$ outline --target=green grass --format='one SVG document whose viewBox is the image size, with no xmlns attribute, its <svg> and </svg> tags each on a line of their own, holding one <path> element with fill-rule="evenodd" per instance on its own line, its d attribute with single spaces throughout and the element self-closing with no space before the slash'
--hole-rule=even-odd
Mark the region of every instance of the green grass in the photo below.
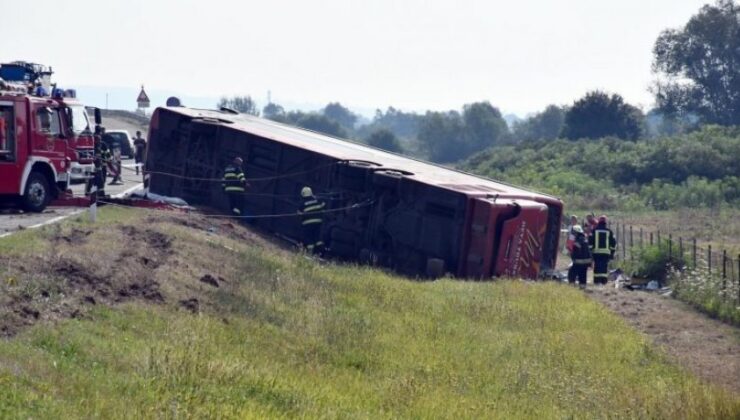
<svg viewBox="0 0 740 420">
<path fill-rule="evenodd" d="M 737 418 L 740 414 L 740 399 L 700 382 L 674 365 L 644 337 L 579 291 L 558 284 L 505 281 L 490 283 L 450 281 L 413 282 L 368 269 L 349 266 L 319 266 L 301 256 L 233 242 L 212 242 L 213 236 L 172 226 L 179 240 L 189 240 L 188 252 L 207 254 L 214 248 L 241 274 L 220 288 L 204 288 L 198 296 L 206 309 L 199 315 L 189 314 L 172 302 L 161 305 L 129 304 L 110 308 L 99 305 L 84 319 L 70 319 L 54 325 L 38 325 L 9 340 L 0 341 L 0 417 L 29 418 L 194 418 L 215 417 L 238 418 L 290 417 L 329 418 L 676 418 Z"/>
</svg>

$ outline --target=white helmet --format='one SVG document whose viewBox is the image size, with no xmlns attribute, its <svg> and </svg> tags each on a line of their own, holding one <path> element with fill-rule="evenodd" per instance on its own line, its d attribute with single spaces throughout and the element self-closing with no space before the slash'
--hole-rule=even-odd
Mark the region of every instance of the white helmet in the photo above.
<svg viewBox="0 0 740 420">
<path fill-rule="evenodd" d="M 311 188 L 307 186 L 304 186 L 301 191 L 301 196 L 305 198 L 313 196 L 313 193 Z"/>
</svg>

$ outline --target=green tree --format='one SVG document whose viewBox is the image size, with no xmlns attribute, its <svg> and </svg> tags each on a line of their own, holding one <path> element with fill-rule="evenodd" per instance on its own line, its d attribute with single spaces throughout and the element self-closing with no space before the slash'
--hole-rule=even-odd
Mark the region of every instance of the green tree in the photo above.
<svg viewBox="0 0 740 420">
<path fill-rule="evenodd" d="M 394 134 L 394 133 L 387 129 L 378 129 L 371 134 L 367 139 L 367 143 L 371 146 L 392 152 L 396 153 L 400 153 L 403 151 L 400 143 L 398 139 Z"/>
<path fill-rule="evenodd" d="M 518 141 L 551 140 L 557 139 L 562 131 L 565 120 L 565 110 L 561 107 L 554 105 L 549 105 L 545 110 L 530 117 L 523 121 L 515 122 L 512 130 L 514 139 Z"/>
<path fill-rule="evenodd" d="M 288 122 L 303 128 L 339 138 L 347 138 L 347 133 L 341 125 L 336 121 L 318 113 L 303 113 L 299 111 L 293 111 L 288 114 Z"/>
<path fill-rule="evenodd" d="M 419 123 L 423 117 L 415 113 L 410 113 L 404 112 L 389 106 L 385 113 L 378 108 L 373 119 L 372 126 L 386 128 L 391 131 L 396 135 L 400 137 L 413 138 L 417 136 L 419 128 Z"/>
<path fill-rule="evenodd" d="M 732 0 L 719 0 L 713 5 L 705 5 L 689 21 L 682 29 L 668 29 L 662 32 L 656 41 L 653 50 L 654 56 L 653 69 L 656 73 L 666 76 L 666 80 L 657 82 L 653 88 L 658 106 L 666 115 L 693 114 L 700 116 L 704 122 L 726 125 L 740 125 L 740 7 Z"/>
<path fill-rule="evenodd" d="M 575 102 L 565 115 L 565 122 L 562 135 L 570 139 L 589 138 L 594 139 L 603 137 L 614 136 L 622 139 L 635 140 L 643 136 L 644 128 L 644 115 L 639 109 L 625 102 L 623 98 L 617 94 L 610 95 L 600 91 L 593 91 L 588 93 L 582 98 Z"/>
<path fill-rule="evenodd" d="M 219 101 L 217 105 L 218 108 L 226 107 L 234 110 L 238 112 L 252 115 L 259 116 L 259 111 L 251 96 L 246 96 L 235 96 L 230 98 L 222 97 Z"/>
<path fill-rule="evenodd" d="M 335 121 L 348 130 L 353 130 L 358 118 L 356 114 L 352 113 L 349 109 L 343 106 L 338 102 L 328 104 L 323 108 L 322 113 L 326 117 Z"/>
<path fill-rule="evenodd" d="M 436 112 L 428 111 L 422 119 L 419 128 L 418 139 L 423 145 L 430 159 L 436 162 L 453 162 L 461 159 L 467 156 L 467 152 L 463 138 L 463 132 L 464 124 L 462 118 L 459 113 L 455 111 L 443 112 Z"/>
<path fill-rule="evenodd" d="M 286 122 L 286 112 L 282 106 L 274 103 L 269 103 L 263 108 L 262 113 L 264 117 L 275 121 L 282 122 Z"/>
<path fill-rule="evenodd" d="M 499 143 L 508 133 L 508 127 L 499 110 L 486 101 L 474 103 L 464 105 L 463 110 L 462 117 L 464 125 L 464 139 L 465 143 L 463 152 L 465 157 Z"/>
</svg>

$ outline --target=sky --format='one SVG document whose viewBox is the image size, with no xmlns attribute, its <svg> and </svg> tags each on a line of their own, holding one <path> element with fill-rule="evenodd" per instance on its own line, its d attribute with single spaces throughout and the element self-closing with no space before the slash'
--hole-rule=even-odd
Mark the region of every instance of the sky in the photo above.
<svg viewBox="0 0 740 420">
<path fill-rule="evenodd" d="M 59 86 L 78 88 L 80 98 L 89 105 L 105 106 L 107 92 L 109 108 L 133 109 L 140 84 L 144 84 L 155 106 L 162 105 L 167 96 L 177 95 L 189 106 L 212 107 L 221 95 L 250 95 L 263 107 L 269 90 L 273 101 L 288 108 L 314 109 L 336 101 L 366 115 L 389 106 L 409 111 L 460 109 L 463 104 L 487 100 L 504 112 L 524 116 L 544 109 L 549 104 L 570 104 L 590 90 L 599 89 L 621 94 L 629 102 L 648 110 L 653 102 L 648 89 L 655 76 L 651 71 L 653 43 L 663 29 L 683 26 L 708 0 L 562 0 L 558 1 L 434 0 L 314 0 L 310 1 L 140 0 L 0 0 L 0 62 L 23 60 L 52 65 Z"/>
</svg>

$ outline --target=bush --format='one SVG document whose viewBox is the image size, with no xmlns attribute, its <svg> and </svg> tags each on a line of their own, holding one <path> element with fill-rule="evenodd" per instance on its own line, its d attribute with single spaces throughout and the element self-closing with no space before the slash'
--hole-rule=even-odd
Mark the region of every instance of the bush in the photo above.
<svg viewBox="0 0 740 420">
<path fill-rule="evenodd" d="M 732 324 L 740 325 L 740 302 L 737 301 L 740 285 L 731 280 L 723 279 L 715 274 L 710 274 L 705 261 L 699 261 L 696 267 L 684 270 L 670 270 L 669 275 L 669 280 L 675 292 L 677 298 L 690 304 L 711 316 Z"/>
<path fill-rule="evenodd" d="M 571 207 L 613 209 L 645 209 L 666 210 L 680 207 L 713 208 L 726 205 L 735 206 L 740 203 L 740 129 L 709 126 L 692 133 L 658 140 L 630 142 L 614 138 L 573 141 L 560 140 L 523 142 L 513 146 L 497 146 L 473 156 L 461 165 L 462 169 L 486 176 L 559 196 Z"/>
<path fill-rule="evenodd" d="M 659 244 L 647 246 L 637 251 L 636 258 L 635 275 L 653 280 L 658 280 L 661 284 L 667 281 L 672 270 L 682 270 L 685 268 L 687 259 L 685 255 L 681 255 L 674 244 L 671 248 L 667 242 L 663 242 Z"/>
</svg>

